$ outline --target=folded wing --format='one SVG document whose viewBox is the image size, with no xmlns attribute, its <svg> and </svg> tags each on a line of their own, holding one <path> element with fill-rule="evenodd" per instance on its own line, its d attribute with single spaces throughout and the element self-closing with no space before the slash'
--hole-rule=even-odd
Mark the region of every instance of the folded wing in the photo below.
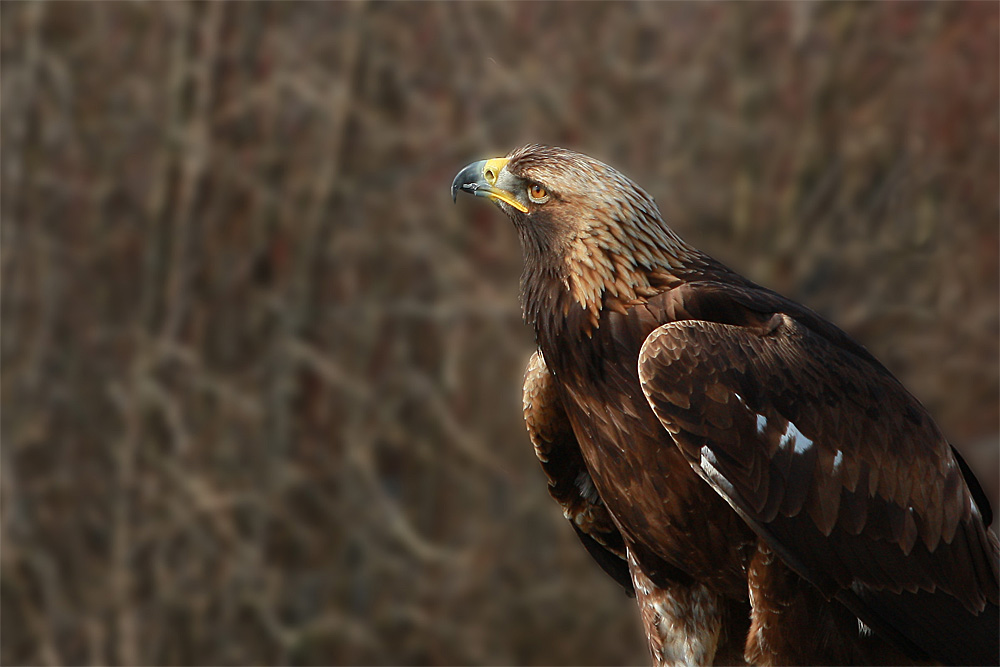
<svg viewBox="0 0 1000 667">
<path fill-rule="evenodd" d="M 584 546 L 605 572 L 623 586 L 630 597 L 634 596 L 633 583 L 629 572 L 624 541 L 596 490 L 584 462 L 576 439 L 557 393 L 555 383 L 540 352 L 535 352 L 530 359 L 525 376 L 523 395 L 524 416 L 528 432 L 536 454 L 548 479 L 549 492 L 560 505 Z"/>
<path fill-rule="evenodd" d="M 639 358 L 639 376 L 649 404 L 694 469 L 716 489 L 789 566 L 831 598 L 839 599 L 865 622 L 912 653 L 929 656 L 947 663 L 996 664 L 998 657 L 998 548 L 996 538 L 984 525 L 983 514 L 963 476 L 963 468 L 925 409 L 891 375 L 864 354 L 856 354 L 780 312 L 763 328 L 693 320 L 666 323 L 647 338 Z"/>
</svg>

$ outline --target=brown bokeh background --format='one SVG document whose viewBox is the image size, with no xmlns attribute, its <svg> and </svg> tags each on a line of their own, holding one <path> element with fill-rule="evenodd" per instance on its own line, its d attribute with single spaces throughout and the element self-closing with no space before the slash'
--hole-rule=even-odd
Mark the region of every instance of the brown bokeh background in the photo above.
<svg viewBox="0 0 1000 667">
<path fill-rule="evenodd" d="M 616 165 L 650 191 L 679 234 L 747 275 L 824 313 L 867 345 L 922 400 L 980 475 L 992 498 L 998 495 L 998 5 L 994 3 L 595 4 L 2 3 L 2 209 L 2 551 L 0 583 L 3 664 L 594 664 L 647 662 L 633 604 L 592 564 L 550 499 L 521 424 L 519 384 L 532 341 L 515 301 L 521 253 L 510 225 L 495 209 L 468 198 L 453 206 L 447 189 L 459 167 L 530 141 L 574 147 Z"/>
</svg>

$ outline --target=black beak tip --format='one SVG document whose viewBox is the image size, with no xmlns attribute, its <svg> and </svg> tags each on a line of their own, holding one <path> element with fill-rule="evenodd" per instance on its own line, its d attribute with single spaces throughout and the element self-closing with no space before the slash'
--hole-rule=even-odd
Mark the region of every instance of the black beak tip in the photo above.
<svg viewBox="0 0 1000 667">
<path fill-rule="evenodd" d="M 476 188 L 474 184 L 463 182 L 461 182 L 457 178 L 451 187 L 451 194 L 454 202 L 457 203 L 457 193 L 462 190 L 474 192 Z"/>
<path fill-rule="evenodd" d="M 451 184 L 451 201 L 458 203 L 458 193 L 464 190 L 467 192 L 471 190 L 475 194 L 476 185 L 472 183 L 462 183 L 456 178 L 455 182 Z"/>
<path fill-rule="evenodd" d="M 485 161 L 480 161 L 466 166 L 456 175 L 451 186 L 451 193 L 453 202 L 457 202 L 457 195 L 459 191 L 465 191 L 474 195 L 480 186 L 479 180 L 482 178 L 482 169 Z"/>
</svg>

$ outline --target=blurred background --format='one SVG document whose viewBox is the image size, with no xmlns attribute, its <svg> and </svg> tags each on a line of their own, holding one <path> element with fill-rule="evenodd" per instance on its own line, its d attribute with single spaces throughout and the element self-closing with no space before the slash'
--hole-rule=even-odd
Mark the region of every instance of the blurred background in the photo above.
<svg viewBox="0 0 1000 667">
<path fill-rule="evenodd" d="M 449 199 L 450 180 L 463 165 L 531 141 L 569 146 L 617 166 L 655 196 L 666 218 L 684 238 L 750 277 L 820 311 L 862 341 L 920 398 L 972 464 L 993 500 L 998 498 L 998 236 L 1000 7 L 995 3 L 747 4 L 3 3 L 0 31 L 2 351 L 2 488 L 0 590 L 3 664 L 647 664 L 634 604 L 592 563 L 549 497 L 520 418 L 520 380 L 532 343 L 516 302 L 521 250 L 506 218 L 480 201 Z"/>
</svg>

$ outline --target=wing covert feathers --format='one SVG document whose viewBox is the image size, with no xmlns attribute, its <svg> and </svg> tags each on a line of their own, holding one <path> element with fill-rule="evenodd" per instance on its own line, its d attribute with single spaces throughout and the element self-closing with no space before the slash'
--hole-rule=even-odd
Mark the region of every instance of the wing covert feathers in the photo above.
<svg viewBox="0 0 1000 667">
<path fill-rule="evenodd" d="M 987 530 L 950 447 L 922 406 L 891 376 L 783 314 L 780 323 L 764 330 L 688 319 L 660 326 L 644 343 L 637 362 L 641 384 L 650 405 L 693 468 L 729 502 L 785 562 L 829 597 L 837 597 L 865 622 L 901 640 L 903 644 L 947 662 L 984 659 L 995 664 L 997 657 L 998 550 L 995 536 Z M 942 633 L 959 632 L 972 641 L 942 656 Z"/>
</svg>

